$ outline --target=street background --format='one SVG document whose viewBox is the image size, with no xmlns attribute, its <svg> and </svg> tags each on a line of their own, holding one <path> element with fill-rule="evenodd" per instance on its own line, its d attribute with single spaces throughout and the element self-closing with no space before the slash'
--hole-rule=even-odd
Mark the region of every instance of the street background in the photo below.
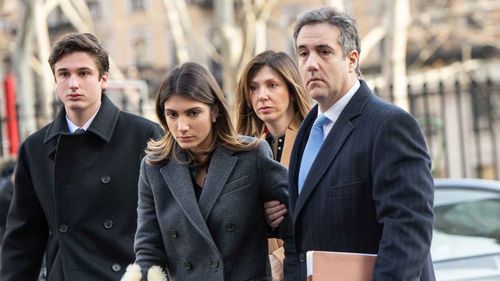
<svg viewBox="0 0 500 281">
<path fill-rule="evenodd" d="M 418 120 L 426 137 L 433 160 L 433 173 L 435 177 L 472 177 L 500 180 L 500 0 L 391 0 L 353 1 L 247 0 L 0 0 L 0 121 L 0 159 L 7 159 L 15 156 L 21 142 L 32 133 L 49 122 L 61 106 L 54 93 L 54 80 L 47 61 L 51 46 L 62 34 L 74 31 L 94 33 L 102 40 L 111 57 L 111 82 L 107 93 L 122 109 L 154 119 L 153 100 L 160 81 L 172 67 L 187 61 L 195 61 L 208 67 L 220 82 L 230 106 L 234 108 L 234 91 L 240 71 L 252 56 L 267 49 L 286 52 L 295 58 L 292 36 L 292 29 L 297 16 L 306 10 L 324 5 L 333 5 L 352 14 L 357 20 L 362 41 L 361 62 L 362 77 L 379 96 L 411 112 Z"/>
</svg>

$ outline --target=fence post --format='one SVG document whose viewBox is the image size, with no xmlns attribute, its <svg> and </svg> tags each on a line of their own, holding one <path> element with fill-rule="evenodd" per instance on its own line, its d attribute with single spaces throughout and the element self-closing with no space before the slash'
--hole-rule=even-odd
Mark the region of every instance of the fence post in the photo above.
<svg viewBox="0 0 500 281">
<path fill-rule="evenodd" d="M 433 142 L 432 140 L 431 119 L 429 105 L 429 101 L 428 86 L 427 82 L 424 82 L 422 90 L 423 103 L 424 109 L 424 119 L 425 133 L 427 140 L 428 145 L 431 152 L 434 152 Z"/>
<path fill-rule="evenodd" d="M 446 127 L 446 102 L 445 98 L 444 84 L 442 80 L 440 80 L 439 83 L 439 94 L 440 100 L 441 116 L 442 124 L 441 128 L 442 140 L 442 144 L 445 169 L 445 177 L 449 177 L 450 173 L 449 160 L 449 154 L 447 142 Z"/>
<path fill-rule="evenodd" d="M 469 87 L 470 90 L 469 93 L 471 97 L 473 109 L 473 125 L 474 139 L 475 143 L 477 164 L 475 168 L 476 173 L 475 177 L 481 178 L 484 176 L 482 167 L 483 167 L 482 155 L 481 144 L 481 130 L 479 120 L 479 116 L 480 112 L 479 107 L 480 100 L 479 93 L 479 88 L 477 83 L 473 78 L 470 82 Z"/>
<path fill-rule="evenodd" d="M 122 105 L 122 109 L 120 110 L 124 111 L 127 111 L 128 101 L 127 97 L 124 93 L 121 100 Z"/>
<path fill-rule="evenodd" d="M 409 105 L 410 113 L 413 115 L 415 115 L 415 105 L 412 92 L 412 87 L 410 83 L 408 83 L 407 86 L 407 92 Z"/>
<path fill-rule="evenodd" d="M 500 180 L 500 173 L 498 169 L 498 158 L 499 156 L 497 150 L 497 144 L 495 132 L 495 120 L 493 116 L 493 102 L 491 96 L 494 89 L 492 80 L 489 77 L 486 82 L 486 87 L 485 91 L 487 100 L 488 110 L 489 134 L 490 132 L 492 151 L 492 162 L 494 175 L 493 175 L 495 179 Z"/>
<path fill-rule="evenodd" d="M 462 162 L 461 160 L 462 176 L 464 177 L 468 177 L 467 172 L 466 165 L 467 159 L 465 149 L 464 137 L 463 124 L 463 113 L 461 101 L 461 86 L 460 82 L 457 77 L 454 86 L 457 104 L 458 120 L 459 136 L 458 141 L 460 149 L 461 156 Z"/>
</svg>

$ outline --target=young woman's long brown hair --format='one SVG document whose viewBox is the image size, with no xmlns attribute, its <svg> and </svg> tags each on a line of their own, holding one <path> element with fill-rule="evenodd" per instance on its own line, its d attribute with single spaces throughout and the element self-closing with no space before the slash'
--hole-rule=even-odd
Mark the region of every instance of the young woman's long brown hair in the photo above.
<svg viewBox="0 0 500 281">
<path fill-rule="evenodd" d="M 264 66 L 268 66 L 283 77 L 287 85 L 290 101 L 294 110 L 299 116 L 299 120 L 302 121 L 310 110 L 310 99 L 305 90 L 296 65 L 292 59 L 284 52 L 265 51 L 254 57 L 245 67 L 242 73 L 236 89 L 238 114 L 236 129 L 240 134 L 258 137 L 262 134 L 265 124 L 256 114 L 252 107 L 250 96 L 251 91 L 250 86 L 252 80 L 255 76 Z"/>
<path fill-rule="evenodd" d="M 212 128 L 211 143 L 208 150 L 203 152 L 208 154 L 214 149 L 216 145 L 221 145 L 233 151 L 239 151 L 257 149 L 258 141 L 248 143 L 244 141 L 239 137 L 234 128 L 226 105 L 222 91 L 212 74 L 204 67 L 196 63 L 185 63 L 172 70 L 162 82 L 157 93 L 156 106 L 156 114 L 159 121 L 165 132 L 164 136 L 158 141 L 153 140 L 149 142 L 146 150 L 146 160 L 152 164 L 159 164 L 172 157 L 178 160 L 177 156 L 177 152 L 184 151 L 189 155 L 186 164 L 191 164 L 195 161 L 193 155 L 188 151 L 183 150 L 177 143 L 169 129 L 167 124 L 164 107 L 165 102 L 174 95 L 198 101 L 208 105 L 211 109 L 215 109 L 218 114 Z"/>
</svg>

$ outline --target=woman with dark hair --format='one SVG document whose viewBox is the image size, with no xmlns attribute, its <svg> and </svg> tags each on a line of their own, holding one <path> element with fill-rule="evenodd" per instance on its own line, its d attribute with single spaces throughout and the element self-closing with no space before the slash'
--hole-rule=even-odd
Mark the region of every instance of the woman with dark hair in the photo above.
<svg viewBox="0 0 500 281">
<path fill-rule="evenodd" d="M 271 276 L 267 254 L 267 237 L 269 232 L 264 217 L 264 202 L 271 200 L 287 201 L 287 173 L 284 167 L 272 159 L 272 154 L 267 143 L 248 137 L 240 137 L 233 128 L 222 92 L 215 79 L 203 66 L 193 63 L 186 63 L 171 71 L 161 84 L 156 101 L 156 114 L 165 132 L 164 138 L 149 143 L 141 168 L 139 184 L 138 223 L 134 247 L 136 255 L 135 265 L 129 267 L 122 280 L 165 280 L 166 276 L 174 280 L 270 280 Z"/>
<path fill-rule="evenodd" d="M 304 89 L 297 67 L 291 58 L 283 52 L 266 51 L 254 57 L 246 66 L 243 71 L 237 87 L 237 103 L 238 107 L 237 130 L 240 134 L 248 135 L 265 139 L 272 148 L 274 159 L 288 167 L 292 147 L 299 127 L 310 109 L 310 100 Z M 275 281 L 283 279 L 283 262 L 285 254 L 282 240 L 269 238 L 269 257 L 271 262 L 273 277 Z M 280 202 L 269 202 L 278 204 Z"/>
</svg>

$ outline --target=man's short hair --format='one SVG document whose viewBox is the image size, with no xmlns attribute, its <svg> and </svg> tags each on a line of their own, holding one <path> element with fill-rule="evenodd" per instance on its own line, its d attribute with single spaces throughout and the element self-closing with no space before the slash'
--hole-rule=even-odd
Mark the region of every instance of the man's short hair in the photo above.
<svg viewBox="0 0 500 281">
<path fill-rule="evenodd" d="M 90 33 L 68 33 L 62 37 L 55 43 L 48 60 L 53 73 L 55 72 L 54 66 L 63 56 L 76 52 L 85 52 L 94 58 L 99 71 L 99 78 L 101 78 L 103 74 L 109 72 L 109 63 L 108 52 L 103 47 L 101 43 L 97 37 Z"/>
<path fill-rule="evenodd" d="M 296 44 L 298 35 L 301 29 L 306 25 L 310 25 L 323 23 L 327 23 L 340 29 L 340 32 L 338 42 L 342 49 L 344 56 L 347 56 L 352 50 L 356 50 L 359 54 L 361 52 L 360 41 L 355 19 L 347 13 L 341 12 L 330 6 L 325 6 L 320 8 L 308 11 L 298 17 L 298 19 L 294 29 L 294 43 Z M 357 74 L 361 75 L 358 62 L 356 69 Z"/>
</svg>

